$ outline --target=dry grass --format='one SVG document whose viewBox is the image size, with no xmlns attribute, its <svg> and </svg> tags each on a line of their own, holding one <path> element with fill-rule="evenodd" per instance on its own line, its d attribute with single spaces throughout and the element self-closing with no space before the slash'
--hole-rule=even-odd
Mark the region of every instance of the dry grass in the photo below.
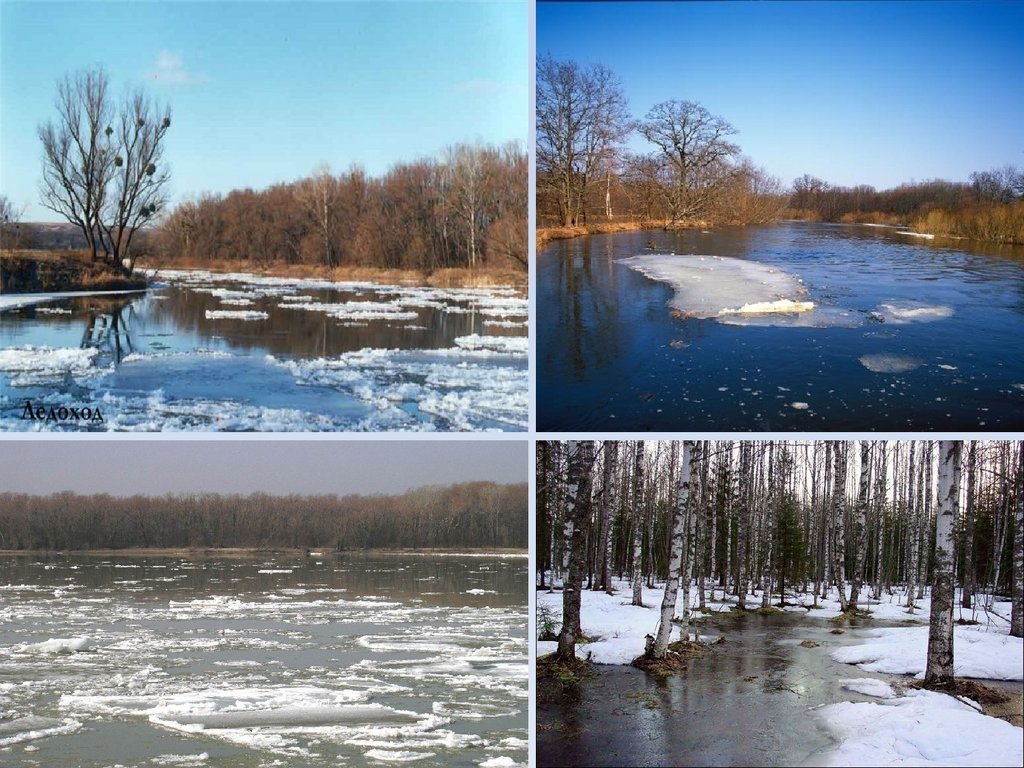
<svg viewBox="0 0 1024 768">
<path fill-rule="evenodd" d="M 126 278 L 121 271 L 102 261 L 93 261 L 87 250 L 15 250 L 0 252 L 0 271 L 3 275 L 2 286 L 4 292 L 17 293 L 80 291 L 124 290 L 142 289 L 146 287 L 146 278 L 136 275 Z"/>
<path fill-rule="evenodd" d="M 1006 244 L 1024 244 L 1024 200 L 1017 203 L 973 206 L 954 211 L 939 209 L 932 210 L 913 221 L 912 228 L 919 233 L 928 233 L 941 236 L 956 237 Z"/>
<path fill-rule="evenodd" d="M 548 243 L 555 240 L 566 239 L 595 234 L 606 234 L 623 232 L 656 229 L 699 227 L 708 226 L 705 222 L 677 223 L 672 226 L 668 220 L 661 220 L 639 221 L 630 221 L 608 222 L 584 226 L 566 227 L 538 227 L 536 233 L 536 241 L 538 250 Z"/>
</svg>

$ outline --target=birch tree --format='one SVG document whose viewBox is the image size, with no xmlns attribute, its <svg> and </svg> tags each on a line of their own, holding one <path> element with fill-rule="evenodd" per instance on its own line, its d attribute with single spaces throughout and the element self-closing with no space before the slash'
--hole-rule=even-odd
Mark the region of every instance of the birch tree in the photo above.
<svg viewBox="0 0 1024 768">
<path fill-rule="evenodd" d="M 673 617 L 674 617 L 682 568 L 683 551 L 688 544 L 685 538 L 686 525 L 690 495 L 690 486 L 692 470 L 691 459 L 694 441 L 683 441 L 682 466 L 678 474 L 676 493 L 676 502 L 674 507 L 669 562 L 669 574 L 662 602 L 660 619 L 654 644 L 651 655 L 655 658 L 665 658 L 670 637 Z"/>
<path fill-rule="evenodd" d="M 575 659 L 575 645 L 578 639 L 576 628 L 580 625 L 581 590 L 584 565 L 586 533 L 585 528 L 591 514 L 591 500 L 592 488 L 591 473 L 594 461 L 594 449 L 592 441 L 571 441 L 568 446 L 567 507 L 566 516 L 572 523 L 568 569 L 563 589 L 563 608 L 562 627 L 558 639 L 557 657 L 560 662 Z"/>
<path fill-rule="evenodd" d="M 935 556 L 925 684 L 930 687 L 951 687 L 954 678 L 953 614 L 954 584 L 953 580 L 954 525 L 959 493 L 962 441 L 941 441 L 939 448 L 939 480 L 938 484 L 939 502 L 935 533 Z"/>
</svg>

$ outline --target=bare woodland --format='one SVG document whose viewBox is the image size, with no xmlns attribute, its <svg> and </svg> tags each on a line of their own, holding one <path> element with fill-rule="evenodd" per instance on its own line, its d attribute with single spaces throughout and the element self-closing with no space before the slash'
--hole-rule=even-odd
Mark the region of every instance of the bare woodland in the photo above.
<svg viewBox="0 0 1024 768">
<path fill-rule="evenodd" d="M 440 158 L 397 164 L 381 177 L 370 177 L 358 165 L 335 175 L 324 165 L 307 178 L 261 190 L 236 190 L 224 195 L 205 195 L 183 202 L 166 216 L 157 234 L 156 248 L 162 263 L 237 262 L 241 267 L 279 264 L 315 264 L 329 267 L 350 266 L 434 270 L 446 268 L 484 268 L 526 272 L 527 259 L 528 163 L 524 148 L 512 142 L 503 146 L 455 145 Z"/>
<path fill-rule="evenodd" d="M 993 595 L 1012 595 L 1011 635 L 1024 635 L 1024 442 L 940 441 L 691 441 L 679 442 L 605 441 L 537 442 L 537 557 L 539 585 L 563 583 L 563 617 L 558 655 L 573 659 L 580 630 L 580 596 L 582 589 L 613 591 L 615 579 L 630 579 L 633 604 L 643 604 L 656 584 L 666 584 L 658 627 L 653 627 L 647 655 L 664 656 L 672 624 L 686 636 L 693 589 L 699 611 L 718 594 L 735 596 L 737 610 L 792 604 L 794 594 L 812 595 L 814 604 L 836 587 L 843 611 L 852 616 L 863 610 L 864 598 L 898 597 L 909 615 L 922 610 L 918 603 L 930 591 L 931 607 L 927 685 L 944 688 L 952 679 L 953 623 L 993 610 Z M 762 594 L 757 606 L 749 599 L 754 587 Z"/>
<path fill-rule="evenodd" d="M 783 218 L 908 225 L 921 232 L 1002 243 L 1024 243 L 1024 172 L 1013 165 L 972 173 L 969 182 L 931 180 L 880 191 L 869 185 L 842 187 L 805 173 L 788 187 L 741 153 L 736 127 L 698 102 L 674 98 L 654 104 L 641 116 L 631 113 L 621 82 L 608 67 L 540 56 L 537 63 L 537 209 L 539 226 L 572 227 L 626 222 L 663 223 L 670 227 L 691 224 L 763 224 Z M 650 149 L 631 151 L 626 146 L 634 135 L 643 137 Z"/>
<path fill-rule="evenodd" d="M 443 487 L 425 487 L 394 496 L 298 496 L 194 494 L 158 497 L 140 496 L 82 495 L 66 492 L 50 495 L 0 494 L 0 550 L 73 550 L 139 548 L 292 548 L 313 547 L 338 549 L 426 547 L 474 547 L 525 548 L 527 537 L 527 492 L 525 484 L 501 485 L 489 482 L 472 482 Z"/>
</svg>

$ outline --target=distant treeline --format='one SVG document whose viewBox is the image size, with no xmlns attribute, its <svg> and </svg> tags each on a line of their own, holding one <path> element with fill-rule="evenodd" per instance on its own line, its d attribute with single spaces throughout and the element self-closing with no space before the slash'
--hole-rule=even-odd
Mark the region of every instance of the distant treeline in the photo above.
<svg viewBox="0 0 1024 768">
<path fill-rule="evenodd" d="M 246 496 L 215 494 L 117 497 L 109 495 L 82 495 L 66 492 L 50 495 L 0 494 L 0 549 L 29 550 L 74 550 L 140 548 L 298 548 L 311 547 L 337 549 L 429 547 L 520 548 L 527 547 L 528 507 L 526 484 L 504 485 L 487 482 L 475 482 L 442 487 L 424 487 L 396 496 L 273 496 L 261 493 Z"/>
<path fill-rule="evenodd" d="M 226 195 L 208 195 L 181 204 L 166 216 L 155 241 L 163 263 L 186 262 L 191 264 L 236 261 L 241 265 L 302 264 L 435 270 L 445 268 L 487 268 L 525 271 L 527 266 L 528 159 L 520 144 L 510 143 L 503 146 L 459 145 L 448 149 L 442 159 L 397 164 L 380 178 L 369 177 L 358 167 L 336 175 L 324 167 L 306 179 L 261 190 L 235 190 Z"/>
<path fill-rule="evenodd" d="M 1000 169 L 971 173 L 969 183 L 935 180 L 906 184 L 880 192 L 868 184 L 851 187 L 835 186 L 809 174 L 794 180 L 789 215 L 805 219 L 854 223 L 898 224 L 910 226 L 919 232 L 997 242 L 1024 244 L 1024 170 L 1008 166 Z"/>
</svg>

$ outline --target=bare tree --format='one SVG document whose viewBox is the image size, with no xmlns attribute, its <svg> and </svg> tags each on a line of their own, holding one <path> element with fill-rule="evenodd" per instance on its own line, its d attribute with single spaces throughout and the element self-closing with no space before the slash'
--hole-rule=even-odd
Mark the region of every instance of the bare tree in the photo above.
<svg viewBox="0 0 1024 768">
<path fill-rule="evenodd" d="M 163 141 L 170 124 L 170 111 L 155 104 L 140 90 L 133 93 L 116 110 L 109 95 L 109 79 L 102 69 L 84 71 L 66 77 L 58 83 L 57 119 L 39 127 L 38 132 L 44 151 L 42 202 L 44 206 L 61 215 L 80 229 L 88 245 L 92 259 L 96 260 L 101 250 L 109 262 L 130 273 L 133 266 L 131 243 L 135 233 L 154 218 L 165 204 L 169 169 L 162 163 Z"/>
<path fill-rule="evenodd" d="M 689 543 L 685 541 L 686 523 L 689 511 L 690 487 L 692 468 L 691 463 L 694 441 L 684 441 L 681 468 L 678 475 L 676 493 L 676 501 L 673 513 L 668 579 L 662 601 L 660 619 L 654 644 L 651 653 L 654 658 L 665 658 L 671 634 L 671 622 L 675 612 L 678 590 L 681 576 L 686 576 L 682 572 L 683 550 Z"/>
<path fill-rule="evenodd" d="M 0 248 L 15 248 L 21 243 L 18 234 L 18 223 L 21 217 L 22 213 L 6 195 L 0 194 Z"/>
<path fill-rule="evenodd" d="M 1016 637 L 1024 637 L 1024 440 L 1017 444 L 1018 453 L 1017 466 L 1017 495 L 1015 509 L 1015 527 L 1013 547 L 1013 584 L 1011 614 L 1011 625 L 1010 634 Z"/>
<path fill-rule="evenodd" d="M 555 187 L 562 223 L 567 226 L 585 223 L 585 202 L 589 184 L 604 163 L 606 168 L 631 127 L 622 85 L 612 71 L 597 63 L 585 68 L 572 61 L 557 61 L 549 55 L 539 57 L 537 64 L 536 128 L 537 134 L 537 165 L 539 178 L 549 179 Z"/>
<path fill-rule="evenodd" d="M 654 105 L 637 127 L 639 132 L 649 141 L 657 146 L 672 168 L 674 184 L 670 192 L 670 212 L 673 221 L 702 214 L 707 208 L 714 194 L 726 177 L 725 170 L 730 159 L 739 153 L 739 147 L 726 139 L 738 131 L 724 118 L 714 115 L 699 103 L 687 101 L 669 100 Z"/>
<path fill-rule="evenodd" d="M 337 261 L 332 238 L 335 219 L 339 202 L 339 186 L 328 165 L 325 163 L 318 166 L 311 177 L 296 186 L 295 193 L 297 198 L 307 212 L 315 221 L 319 236 L 323 239 L 324 255 L 324 264 L 328 267 L 336 266 Z"/>
</svg>

